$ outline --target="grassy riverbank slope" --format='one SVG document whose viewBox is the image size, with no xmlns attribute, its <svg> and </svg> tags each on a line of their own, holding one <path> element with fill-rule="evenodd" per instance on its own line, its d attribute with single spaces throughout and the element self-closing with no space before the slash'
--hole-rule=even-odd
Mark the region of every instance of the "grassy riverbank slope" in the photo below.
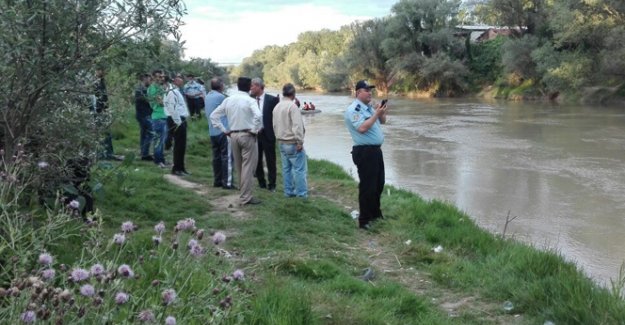
<svg viewBox="0 0 625 325">
<path fill-rule="evenodd" d="M 256 188 L 254 193 L 264 202 L 258 206 L 239 208 L 236 204 L 236 193 L 212 188 L 210 145 L 205 120 L 190 122 L 187 161 L 189 170 L 193 175 L 181 181 L 162 174 L 168 173 L 147 162 L 132 162 L 125 169 L 123 182 L 105 185 L 105 194 L 96 204 L 103 213 L 106 225 L 112 229 L 126 219 L 135 220 L 142 230 L 163 219 L 170 228 L 177 219 L 193 217 L 201 228 L 224 231 L 229 238 L 224 247 L 232 255 L 217 262 L 217 274 L 223 273 L 223 269 L 241 268 L 246 272 L 246 293 L 228 316 L 228 322 L 263 324 L 476 324 L 494 323 L 534 324 L 551 321 L 557 324 L 619 324 L 625 317 L 625 303 L 618 294 L 599 287 L 556 253 L 540 251 L 513 241 L 500 238 L 477 227 L 469 217 L 447 203 L 424 200 L 417 195 L 390 187 L 385 188 L 382 203 L 386 218 L 369 232 L 358 230 L 349 212 L 357 208 L 357 183 L 336 165 L 323 161 L 309 160 L 310 199 L 285 199 L 280 192 L 272 193 Z M 117 125 L 115 145 L 118 153 L 129 154 L 136 151 L 138 137 L 134 121 L 129 118 Z M 442 250 L 433 250 L 440 245 Z"/>
</svg>

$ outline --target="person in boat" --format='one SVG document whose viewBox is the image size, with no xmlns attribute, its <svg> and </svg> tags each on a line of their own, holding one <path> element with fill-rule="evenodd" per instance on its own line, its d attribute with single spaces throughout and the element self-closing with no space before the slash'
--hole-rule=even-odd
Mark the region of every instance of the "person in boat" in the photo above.
<svg viewBox="0 0 625 325">
<path fill-rule="evenodd" d="M 311 109 L 310 108 L 309 104 L 306 102 L 304 102 L 304 108 L 302 109 L 307 110 Z"/>
<path fill-rule="evenodd" d="M 311 101 L 309 104 L 310 110 L 315 110 L 315 106 Z"/>
</svg>

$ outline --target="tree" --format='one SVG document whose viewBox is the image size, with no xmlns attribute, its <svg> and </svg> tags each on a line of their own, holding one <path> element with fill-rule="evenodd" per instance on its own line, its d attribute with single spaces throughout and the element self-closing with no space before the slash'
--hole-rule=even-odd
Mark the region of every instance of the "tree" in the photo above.
<svg viewBox="0 0 625 325">
<path fill-rule="evenodd" d="M 3 95 L 0 99 L 0 135 L 5 158 L 11 157 L 15 152 L 18 142 L 28 143 L 33 136 L 45 135 L 49 130 L 51 134 L 59 134 L 67 121 L 53 125 L 41 123 L 48 118 L 70 108 L 84 110 L 84 96 L 91 93 L 91 83 L 88 79 L 96 64 L 107 65 L 107 56 L 112 48 L 130 40 L 139 41 L 149 39 L 154 35 L 171 35 L 178 37 L 178 27 L 185 8 L 181 1 L 143 0 L 116 0 L 70 1 L 62 0 L 34 1 L 21 1 L 5 0 L 0 3 L 0 48 L 2 52 L 0 71 L 4 79 L 0 86 Z M 65 133 L 62 139 L 51 138 L 32 150 L 47 150 L 50 140 L 59 144 L 66 143 L 66 147 L 75 151 L 79 136 Z"/>
<path fill-rule="evenodd" d="M 385 55 L 381 45 L 383 40 L 387 38 L 386 29 L 386 19 L 374 19 L 359 23 L 353 23 L 351 26 L 353 37 L 346 55 L 346 62 L 348 62 L 350 73 L 354 80 L 361 79 L 372 79 L 380 91 L 384 92 L 388 91 L 389 85 L 389 78 L 391 70 L 387 66 L 387 62 L 389 57 Z"/>
</svg>

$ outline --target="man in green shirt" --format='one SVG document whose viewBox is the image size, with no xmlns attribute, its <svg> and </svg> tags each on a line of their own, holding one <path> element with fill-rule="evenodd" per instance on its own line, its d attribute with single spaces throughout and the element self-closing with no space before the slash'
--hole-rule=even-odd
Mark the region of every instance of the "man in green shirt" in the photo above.
<svg viewBox="0 0 625 325">
<path fill-rule="evenodd" d="M 168 128 L 167 125 L 167 116 L 163 104 L 163 100 L 165 93 L 164 87 L 163 87 L 165 80 L 164 75 L 162 70 L 155 70 L 152 74 L 154 82 L 150 86 L 147 91 L 148 98 L 152 111 L 152 129 L 154 133 L 154 163 L 162 168 L 166 168 L 166 164 L 164 156 L 164 144 L 167 137 Z"/>
</svg>

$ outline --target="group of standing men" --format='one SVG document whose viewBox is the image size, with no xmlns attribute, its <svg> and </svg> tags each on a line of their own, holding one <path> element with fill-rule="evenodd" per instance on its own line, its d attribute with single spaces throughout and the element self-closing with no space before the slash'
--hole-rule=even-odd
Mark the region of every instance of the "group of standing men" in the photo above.
<svg viewBox="0 0 625 325">
<path fill-rule="evenodd" d="M 210 92 L 206 92 L 192 77 L 182 91 L 183 77 L 177 74 L 171 81 L 159 69 L 152 73 L 153 82 L 148 74 L 141 76 L 141 83 L 135 93 L 137 119 L 141 129 L 141 160 L 152 160 L 162 168 L 166 168 L 164 152 L 169 132 L 173 137 L 174 147 L 174 162 L 171 173 L 180 176 L 190 175 L 184 165 L 187 130 L 186 122 L 190 114 L 189 107 L 193 107 L 194 113 L 201 117 L 199 106 L 204 108 L 208 120 L 213 156 L 214 186 L 226 189 L 236 189 L 233 182 L 232 161 L 239 176 L 240 204 L 244 205 L 261 203 L 253 194 L 253 176 L 257 178 L 260 187 L 275 193 L 276 187 L 276 141 L 278 142 L 282 165 L 284 192 L 285 197 L 307 197 L 307 161 L 303 146 L 305 129 L 297 100 L 295 87 L 290 83 L 283 86 L 281 99 L 265 93 L 263 79 L 240 77 L 237 82 L 238 91 L 228 97 L 224 93 L 224 82 L 216 77 L 210 81 Z M 356 98 L 344 113 L 345 124 L 353 140 L 352 159 L 358 170 L 359 180 L 359 226 L 367 230 L 373 221 L 383 217 L 380 207 L 380 200 L 385 181 L 384 164 L 381 148 L 384 138 L 380 125 L 386 122 L 387 104 L 383 103 L 373 108 L 371 90 L 375 87 L 362 80 L 355 85 Z M 150 142 L 155 142 L 153 157 L 149 155 Z M 268 174 L 265 179 L 263 154 L 266 161 Z"/>
<path fill-rule="evenodd" d="M 242 77 L 237 80 L 237 91 L 229 97 L 223 97 L 220 104 L 217 100 L 206 103 L 207 116 L 210 118 L 211 138 L 213 142 L 213 134 L 220 132 L 229 138 L 237 174 L 239 175 L 240 195 L 240 205 L 262 203 L 252 195 L 253 177 L 257 177 L 260 187 L 265 188 L 272 192 L 276 191 L 276 160 L 275 147 L 276 141 L 280 144 L 284 183 L 284 195 L 288 197 L 308 197 L 306 180 L 307 166 L 305 152 L 303 148 L 304 134 L 304 127 L 300 112 L 293 102 L 295 95 L 295 88 L 289 84 L 284 86 L 282 100 L 265 93 L 263 79 Z M 299 144 L 295 153 L 300 158 L 297 165 L 292 164 L 290 157 L 293 153 L 283 152 L 282 147 L 287 144 Z M 287 115 L 279 114 L 287 102 L 296 107 Z M 267 163 L 268 176 L 266 180 L 262 160 L 263 154 Z M 217 98 L 217 94 L 212 95 L 213 89 L 206 98 Z M 224 160 L 223 155 L 219 162 L 214 162 L 214 166 Z M 220 179 L 216 174 L 215 179 Z"/>
</svg>

